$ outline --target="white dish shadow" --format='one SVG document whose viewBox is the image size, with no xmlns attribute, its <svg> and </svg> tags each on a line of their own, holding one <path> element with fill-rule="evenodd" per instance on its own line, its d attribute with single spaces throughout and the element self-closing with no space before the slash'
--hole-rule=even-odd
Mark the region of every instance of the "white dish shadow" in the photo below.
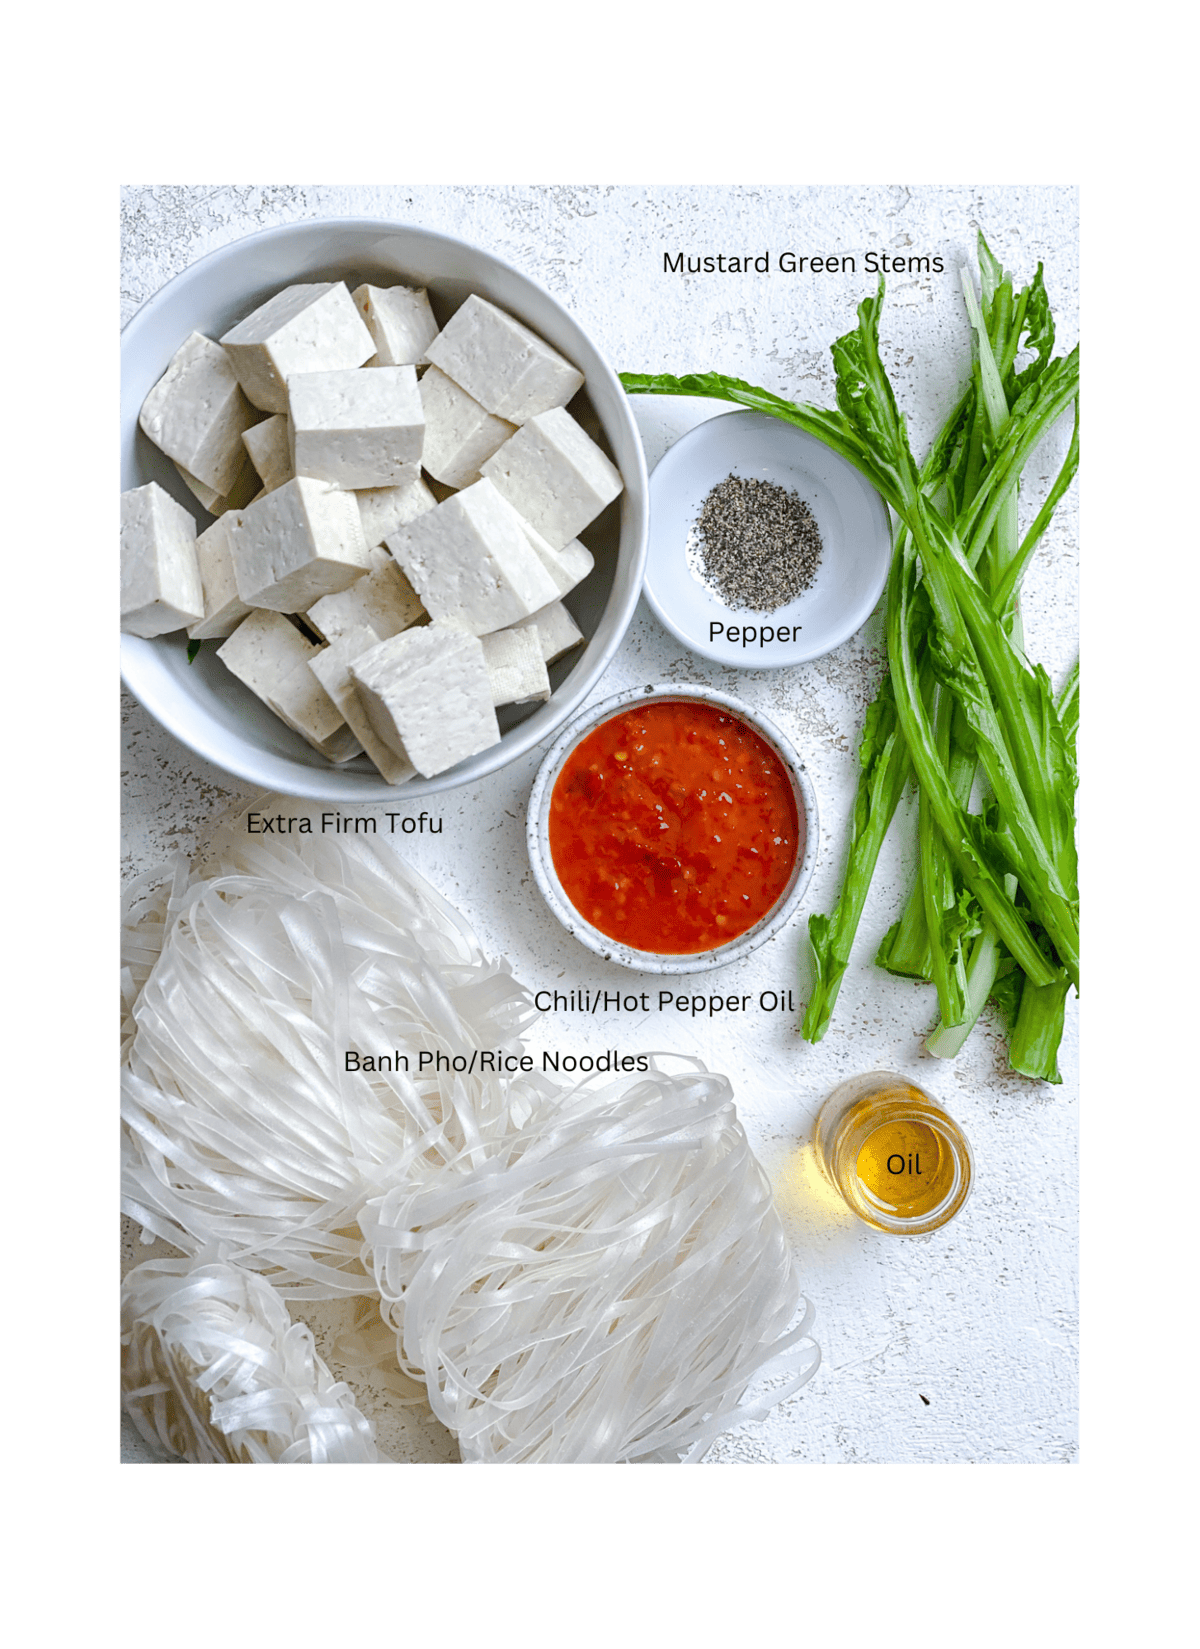
<svg viewBox="0 0 1200 1649">
<path fill-rule="evenodd" d="M 724 664 L 760 670 L 798 664 L 823 656 L 853 636 L 874 610 L 886 583 L 891 556 L 891 528 L 887 508 L 874 488 L 838 453 L 798 428 L 768 414 L 742 411 L 711 417 L 674 442 L 650 477 L 650 527 L 645 592 L 652 609 L 665 627 L 692 651 Z M 822 555 L 811 587 L 792 601 L 770 613 L 730 607 L 694 573 L 689 563 L 688 542 L 708 492 L 731 474 L 768 481 L 795 492 L 809 505 L 822 536 Z M 793 632 L 786 641 L 757 639 L 765 630 Z M 748 645 L 743 638 L 747 628 L 756 633 Z M 738 632 L 736 641 L 728 638 L 730 627 Z"/>
</svg>

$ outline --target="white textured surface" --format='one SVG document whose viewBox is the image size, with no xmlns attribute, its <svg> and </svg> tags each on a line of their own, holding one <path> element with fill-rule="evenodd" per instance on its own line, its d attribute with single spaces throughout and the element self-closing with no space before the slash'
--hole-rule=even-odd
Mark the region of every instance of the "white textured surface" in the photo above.
<svg viewBox="0 0 1200 1649">
<path fill-rule="evenodd" d="M 888 842 L 828 1036 L 815 1049 L 799 1039 L 791 1013 L 700 1020 L 671 1010 L 593 1018 L 545 1015 L 530 1042 L 571 1052 L 662 1049 L 696 1054 L 733 1078 L 741 1117 L 773 1183 L 816 1314 L 823 1365 L 809 1385 L 765 1422 L 726 1436 L 709 1454 L 711 1462 L 1067 1463 L 1076 1453 L 1076 1015 L 1071 1001 L 1057 1089 L 1012 1074 L 996 1024 L 981 1025 L 952 1066 L 922 1055 L 933 990 L 882 974 L 869 960 L 908 891 L 913 821 L 909 809 Z M 724 371 L 793 398 L 832 402 L 828 348 L 876 280 L 862 272 L 865 250 L 942 254 L 945 275 L 889 278 L 882 351 L 919 453 L 949 407 L 970 351 L 956 267 L 970 257 L 977 227 L 1022 281 L 1043 261 L 1062 349 L 1077 338 L 1077 198 L 1066 188 L 719 188 L 623 187 L 134 187 L 123 194 L 122 321 L 176 272 L 214 248 L 271 223 L 332 216 L 382 216 L 454 234 L 489 249 L 544 285 L 584 324 L 617 370 Z M 881 614 L 831 656 L 778 673 L 720 668 L 686 653 L 643 604 L 596 697 L 645 681 L 703 681 L 749 700 L 777 721 L 806 758 L 820 798 L 823 841 L 811 890 L 798 922 L 743 963 L 695 978 L 687 994 L 784 992 L 807 980 L 805 917 L 831 907 L 840 880 L 862 715 L 880 674 Z M 882 1066 L 904 1070 L 939 1095 L 972 1140 L 978 1176 L 972 1202 L 949 1228 L 921 1239 L 893 1239 L 863 1228 L 820 1184 L 807 1142 L 822 1096 L 845 1075 Z M 433 799 L 441 835 L 404 838 L 409 858 L 534 989 L 658 990 L 651 980 L 602 963 L 564 935 L 539 899 L 524 853 L 524 808 L 541 752 L 534 752 L 474 788 Z M 127 700 L 124 750 L 125 872 L 130 875 L 201 838 L 207 819 L 246 788 L 189 754 Z M 1058 682 L 1076 653 L 1077 543 L 1074 495 L 1066 500 L 1025 581 L 1028 648 Z M 665 275 L 662 253 L 760 253 L 856 253 L 857 275 Z M 419 1414 L 399 1421 L 382 1395 L 361 1388 L 362 1406 L 379 1422 L 381 1446 L 399 1459 L 452 1460 L 453 1441 Z M 635 408 L 651 467 L 679 434 L 718 410 L 718 403 L 637 398 Z M 1034 485 L 1050 482 L 1070 432 L 1060 426 L 1026 471 Z M 308 1311 L 324 1356 L 334 1317 Z M 145 1459 L 134 1437 L 125 1458 Z"/>
</svg>

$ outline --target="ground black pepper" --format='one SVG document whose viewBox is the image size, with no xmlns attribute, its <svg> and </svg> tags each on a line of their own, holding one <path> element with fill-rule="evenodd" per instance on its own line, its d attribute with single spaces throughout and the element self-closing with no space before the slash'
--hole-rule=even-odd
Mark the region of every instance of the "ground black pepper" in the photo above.
<svg viewBox="0 0 1200 1649">
<path fill-rule="evenodd" d="M 731 474 L 708 492 L 689 541 L 689 561 L 700 576 L 730 608 L 772 612 L 792 601 L 811 586 L 820 561 L 822 547 L 820 533 L 812 513 L 798 493 L 768 481 Z"/>
</svg>

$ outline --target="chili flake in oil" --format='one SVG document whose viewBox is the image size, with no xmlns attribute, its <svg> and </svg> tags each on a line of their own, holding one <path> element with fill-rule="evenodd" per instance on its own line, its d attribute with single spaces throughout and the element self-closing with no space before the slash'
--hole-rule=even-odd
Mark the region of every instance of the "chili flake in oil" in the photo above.
<svg viewBox="0 0 1200 1649">
<path fill-rule="evenodd" d="M 549 840 L 556 873 L 567 897 L 585 919 L 606 935 L 635 949 L 660 954 L 692 954 L 724 944 L 754 927 L 778 901 L 803 850 L 805 829 L 784 764 L 752 727 L 728 712 L 692 701 L 652 701 L 612 717 L 580 742 L 555 782 L 550 804 Z"/>
</svg>

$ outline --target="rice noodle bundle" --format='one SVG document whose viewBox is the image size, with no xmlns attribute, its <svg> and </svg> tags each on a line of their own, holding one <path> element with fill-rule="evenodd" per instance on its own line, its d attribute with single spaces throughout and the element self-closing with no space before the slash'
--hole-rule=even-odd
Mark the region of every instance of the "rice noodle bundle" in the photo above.
<svg viewBox="0 0 1200 1649">
<path fill-rule="evenodd" d="M 416 1183 L 397 1184 L 368 1204 L 361 1217 L 366 1249 L 406 1373 L 424 1379 L 434 1414 L 457 1435 L 463 1460 L 486 1462 L 587 1462 L 697 1458 L 718 1434 L 794 1392 L 816 1369 L 820 1352 L 806 1337 L 812 1310 L 795 1323 L 802 1301 L 785 1237 L 765 1178 L 737 1118 L 728 1080 L 698 1068 L 546 1100 L 525 1126 Z M 791 1377 L 755 1412 L 737 1406 L 754 1377 L 781 1371 Z"/>
<path fill-rule="evenodd" d="M 486 960 L 467 924 L 395 855 L 364 841 L 305 837 L 299 847 L 255 845 L 226 828 L 213 843 L 214 877 L 174 882 L 164 915 L 141 883 L 129 925 L 143 967 L 159 941 L 162 948 L 139 991 L 134 965 L 125 976 L 131 1035 L 123 1078 L 123 1208 L 145 1228 L 189 1254 L 222 1241 L 235 1261 L 268 1274 L 289 1299 L 321 1299 L 362 1292 L 365 1280 L 359 1258 L 358 1211 L 396 1176 L 427 1172 L 510 1127 L 513 1115 L 526 1116 L 535 1088 L 493 1076 L 418 1071 L 421 1051 L 450 1058 L 481 1048 L 516 1048 L 516 1034 L 534 1010 L 505 964 Z M 346 1071 L 346 1051 L 409 1060 L 409 1071 Z"/>
<path fill-rule="evenodd" d="M 200 876 L 180 864 L 133 887 L 126 919 L 123 1208 L 191 1259 L 140 1266 L 128 1285 L 126 1388 L 142 1432 L 188 1459 L 353 1458 L 298 1416 L 354 1406 L 315 1356 L 309 1331 L 288 1321 L 284 1302 L 378 1293 L 403 1372 L 419 1381 L 468 1462 L 696 1460 L 721 1431 L 764 1412 L 809 1379 L 819 1360 L 769 1187 L 735 1114 L 729 1082 L 690 1062 L 687 1071 L 560 1093 L 545 1079 L 418 1068 L 421 1051 L 466 1062 L 477 1048 L 516 1050 L 533 1004 L 503 963 L 487 961 L 466 923 L 387 847 L 350 837 L 253 840 L 235 823 L 218 831 Z M 409 1070 L 345 1071 L 344 1054 L 407 1056 Z M 781 1376 L 757 1408 L 739 1407 L 752 1380 Z M 297 1409 L 281 1392 L 316 1392 Z"/>
<path fill-rule="evenodd" d="M 187 887 L 189 876 L 188 859 L 180 852 L 173 861 L 136 879 L 123 892 L 121 918 L 121 1064 L 127 1065 L 136 1031 L 134 1009 L 145 983 L 160 955 L 166 934 L 172 905 Z"/>
<path fill-rule="evenodd" d="M 337 1382 L 315 1349 L 312 1333 L 303 1323 L 292 1323 L 282 1299 L 265 1280 L 206 1253 L 193 1260 L 150 1260 L 128 1274 L 122 1288 L 122 1389 L 125 1406 L 140 1434 L 151 1446 L 183 1461 L 265 1463 L 376 1463 L 373 1424 L 361 1414 L 347 1385 Z"/>
</svg>

